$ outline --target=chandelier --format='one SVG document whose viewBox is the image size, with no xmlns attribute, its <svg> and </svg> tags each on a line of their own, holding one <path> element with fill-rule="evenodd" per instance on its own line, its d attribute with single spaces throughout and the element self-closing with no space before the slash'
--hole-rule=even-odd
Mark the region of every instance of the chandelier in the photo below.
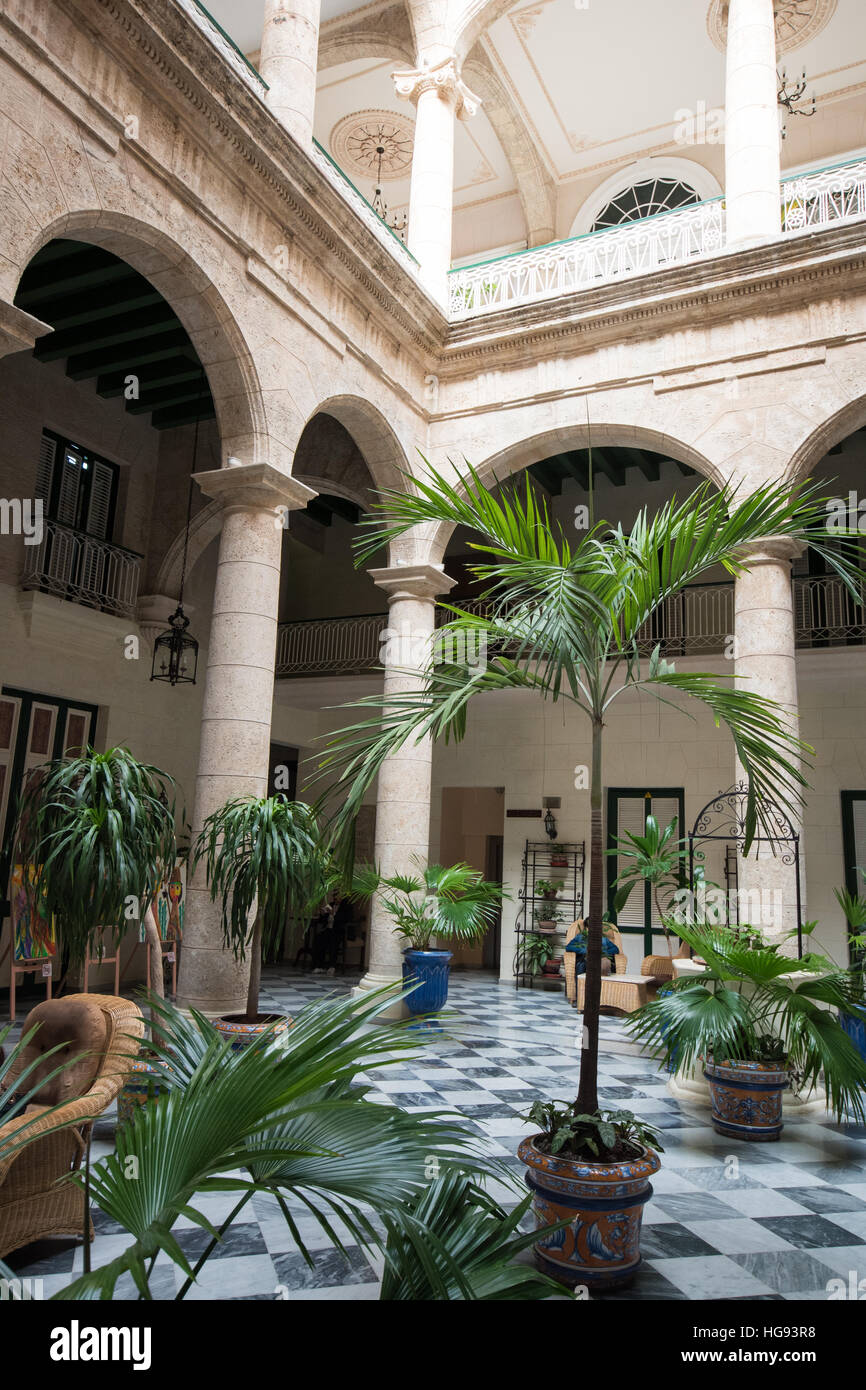
<svg viewBox="0 0 866 1390">
<path fill-rule="evenodd" d="M 790 115 L 808 118 L 816 114 L 816 100 L 813 92 L 811 99 L 811 107 L 807 107 L 800 104 L 806 92 L 807 82 L 806 70 L 804 68 L 800 77 L 789 86 L 786 72 L 784 69 L 780 77 L 777 73 L 778 85 L 778 104 Z M 785 140 L 787 132 L 786 124 L 782 124 L 781 139 Z"/>
<path fill-rule="evenodd" d="M 408 219 L 405 209 L 399 219 L 395 212 L 389 221 L 387 204 L 382 193 L 382 162 L 385 155 L 385 147 L 381 142 L 376 145 L 377 165 L 376 185 L 371 205 L 373 209 L 382 220 L 405 243 Z"/>
</svg>

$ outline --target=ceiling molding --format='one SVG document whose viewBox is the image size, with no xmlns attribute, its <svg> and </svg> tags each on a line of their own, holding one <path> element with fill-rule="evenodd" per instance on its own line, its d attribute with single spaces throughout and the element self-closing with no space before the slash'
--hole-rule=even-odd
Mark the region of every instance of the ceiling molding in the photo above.
<svg viewBox="0 0 866 1390">
<path fill-rule="evenodd" d="M 836 12 L 837 0 L 774 0 L 776 24 L 777 55 L 780 56 L 807 43 L 825 28 Z M 712 0 L 707 17 L 707 29 L 713 43 L 723 53 L 726 49 L 729 0 Z"/>
</svg>

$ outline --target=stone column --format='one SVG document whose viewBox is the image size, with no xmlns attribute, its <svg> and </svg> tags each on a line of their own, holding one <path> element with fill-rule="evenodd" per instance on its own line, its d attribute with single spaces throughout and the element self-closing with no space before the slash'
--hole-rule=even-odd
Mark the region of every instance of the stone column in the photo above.
<svg viewBox="0 0 866 1390">
<path fill-rule="evenodd" d="M 273 697 L 282 538 L 286 511 L 303 507 L 315 494 L 311 489 L 266 463 L 224 468 L 194 475 L 203 493 L 223 504 L 223 518 L 209 640 L 193 824 L 194 840 L 207 816 L 231 798 L 266 793 Z M 223 947 L 220 906 L 210 900 L 202 864 L 189 881 L 178 1002 L 212 1016 L 243 1010 L 249 964 L 238 964 Z"/>
<path fill-rule="evenodd" d="M 300 144 L 308 147 L 312 142 L 313 118 L 315 105 L 318 43 L 320 16 L 320 0 L 265 0 L 264 24 L 259 62 L 260 75 L 268 85 L 267 102 L 276 116 Z"/>
<path fill-rule="evenodd" d="M 773 0 L 729 0 L 726 61 L 725 180 L 727 244 L 733 247 L 778 237 L 781 232 L 780 174 L 780 139 L 774 10 Z"/>
<path fill-rule="evenodd" d="M 776 701 L 783 708 L 785 721 L 792 732 L 798 731 L 798 705 L 791 561 L 803 550 L 799 543 L 784 537 L 749 544 L 744 557 L 751 568 L 735 578 L 735 675 L 744 678 L 740 688 Z M 759 908 L 763 919 L 757 923 L 768 936 L 796 928 L 797 882 L 793 866 L 787 854 L 794 846 L 777 844 L 775 856 L 768 844 L 754 844 L 748 858 L 738 858 L 738 883 L 741 921 L 749 920 Z M 803 847 L 800 843 L 800 883 L 804 883 Z M 744 770 L 737 764 L 737 780 L 744 778 Z M 800 831 L 799 817 L 794 816 L 793 830 Z M 795 954 L 796 942 L 785 949 Z"/>
<path fill-rule="evenodd" d="M 447 275 L 451 261 L 453 205 L 455 117 L 465 120 L 475 114 L 481 101 L 462 83 L 456 58 L 451 55 L 434 62 L 422 63 L 417 69 L 392 74 L 398 96 L 412 101 L 416 108 L 416 117 L 411 176 L 408 235 L 408 247 L 419 263 L 422 281 L 431 294 L 442 304 L 447 304 Z"/>
<path fill-rule="evenodd" d="M 378 776 L 375 838 L 375 862 L 385 876 L 410 870 L 414 858 L 428 862 L 432 747 L 429 737 L 417 743 L 411 740 L 385 759 Z M 422 684 L 420 673 L 429 660 L 434 629 L 435 598 L 451 589 L 454 582 L 434 565 L 422 564 L 369 571 L 374 581 L 388 595 L 389 611 L 388 626 L 383 635 L 384 692 L 388 694 L 416 688 Z M 368 971 L 357 988 L 366 992 L 402 978 L 402 942 L 393 932 L 391 919 L 374 898 L 371 911 Z"/>
</svg>

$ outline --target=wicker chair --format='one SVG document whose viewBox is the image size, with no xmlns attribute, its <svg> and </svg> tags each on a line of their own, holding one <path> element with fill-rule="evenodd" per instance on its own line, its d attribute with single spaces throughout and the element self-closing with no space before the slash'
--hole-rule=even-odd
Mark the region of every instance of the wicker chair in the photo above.
<svg viewBox="0 0 866 1390">
<path fill-rule="evenodd" d="M 618 954 L 613 959 L 612 973 L 601 978 L 601 1009 L 615 1011 L 632 1012 L 653 997 L 658 986 L 663 980 L 672 976 L 672 966 L 667 977 L 644 968 L 661 960 L 667 965 L 667 958 L 647 957 L 643 963 L 640 975 L 630 974 L 621 934 L 617 928 L 609 927 L 606 933 L 618 948 Z M 570 1002 L 580 1011 L 584 1009 L 585 975 L 576 975 L 576 961 L 573 953 L 565 951 L 566 994 Z M 585 925 L 582 919 L 571 924 L 566 934 L 566 946 Z"/>
<path fill-rule="evenodd" d="M 61 1042 L 67 1048 L 47 1059 L 28 1079 L 28 1083 L 48 1074 L 61 1062 L 70 1061 L 69 1067 L 42 1088 L 39 1104 L 28 1105 L 26 1112 L 0 1127 L 0 1155 L 5 1141 L 28 1125 L 28 1142 L 0 1161 L 0 1257 L 45 1236 L 68 1234 L 83 1236 L 83 1196 L 76 1184 L 57 1181 L 79 1167 L 93 1122 L 117 1096 L 128 1074 L 130 1061 L 138 1056 L 145 1022 L 136 1004 L 119 997 L 82 994 L 44 1002 L 30 1012 L 22 1031 L 41 1025 L 6 1083 L 11 1089 L 27 1063 Z M 87 1237 L 93 1238 L 92 1222 Z"/>
</svg>

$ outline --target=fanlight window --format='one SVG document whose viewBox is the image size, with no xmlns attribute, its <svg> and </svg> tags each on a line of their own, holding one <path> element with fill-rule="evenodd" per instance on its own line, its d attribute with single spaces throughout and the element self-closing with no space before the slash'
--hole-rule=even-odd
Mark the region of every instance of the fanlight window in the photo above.
<svg viewBox="0 0 866 1390">
<path fill-rule="evenodd" d="M 701 201 L 692 186 L 673 178 L 650 178 L 626 188 L 608 204 L 594 221 L 592 230 L 596 231 L 624 224 L 674 210 Z"/>
</svg>

